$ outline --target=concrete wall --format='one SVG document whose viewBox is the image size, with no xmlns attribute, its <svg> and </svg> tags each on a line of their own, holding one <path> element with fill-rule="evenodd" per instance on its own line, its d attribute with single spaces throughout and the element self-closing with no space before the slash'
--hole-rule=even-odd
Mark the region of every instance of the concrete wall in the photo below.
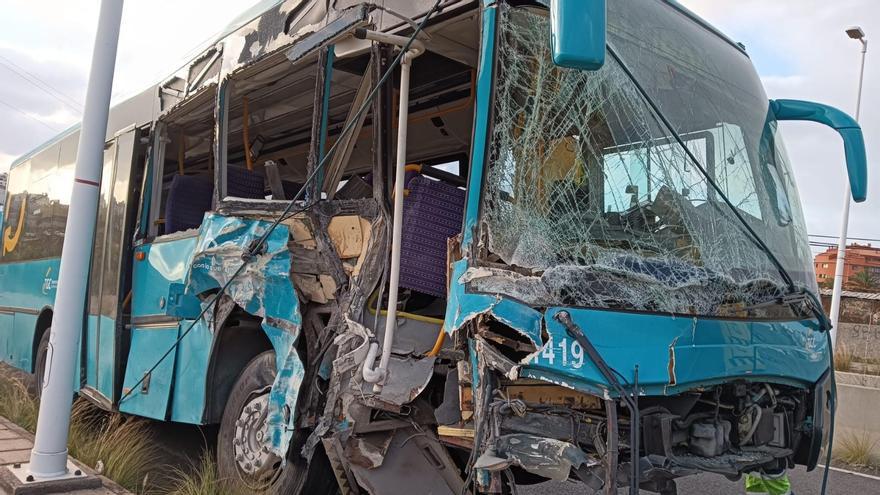
<svg viewBox="0 0 880 495">
<path fill-rule="evenodd" d="M 880 361 L 880 325 L 874 324 L 840 323 L 838 333 L 838 343 L 842 343 L 848 350 L 854 353 L 858 360 L 869 361 L 875 360 Z"/>
<path fill-rule="evenodd" d="M 837 372 L 838 407 L 836 416 L 835 435 L 838 441 L 848 435 L 862 436 L 867 435 L 874 439 L 880 440 L 880 386 L 880 377 L 850 373 Z"/>
</svg>

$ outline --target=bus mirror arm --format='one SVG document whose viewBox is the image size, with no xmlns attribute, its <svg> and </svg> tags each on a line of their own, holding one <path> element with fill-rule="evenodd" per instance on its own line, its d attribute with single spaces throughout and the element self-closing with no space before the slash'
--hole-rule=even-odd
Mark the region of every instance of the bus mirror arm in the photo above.
<svg viewBox="0 0 880 495">
<path fill-rule="evenodd" d="M 823 124 L 837 131 L 843 140 L 849 181 L 853 200 L 857 202 L 865 201 L 867 194 L 867 163 L 864 138 L 861 127 L 856 120 L 846 113 L 836 108 L 818 103 L 800 100 L 791 100 L 770 100 L 770 109 L 778 121 L 809 121 Z"/>
</svg>

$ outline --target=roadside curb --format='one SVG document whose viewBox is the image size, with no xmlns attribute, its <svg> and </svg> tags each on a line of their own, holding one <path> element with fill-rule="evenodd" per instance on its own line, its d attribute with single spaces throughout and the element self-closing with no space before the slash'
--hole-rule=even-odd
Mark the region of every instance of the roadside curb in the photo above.
<svg viewBox="0 0 880 495">
<path fill-rule="evenodd" d="M 77 493 L 101 495 L 133 495 L 110 479 L 98 474 L 88 466 L 69 456 L 70 461 L 85 475 L 85 477 L 38 483 L 40 485 L 25 485 L 14 475 L 10 469 L 28 461 L 34 439 L 34 435 L 0 415 L 0 451 L 0 493 L 8 495 L 23 495 L 53 493 Z M 4 442 L 7 447 L 4 451 Z"/>
</svg>

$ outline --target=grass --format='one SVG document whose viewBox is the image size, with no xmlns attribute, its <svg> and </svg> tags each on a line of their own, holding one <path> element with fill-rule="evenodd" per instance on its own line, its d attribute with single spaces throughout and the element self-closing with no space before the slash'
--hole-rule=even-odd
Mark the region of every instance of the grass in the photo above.
<svg viewBox="0 0 880 495">
<path fill-rule="evenodd" d="M 168 494 L 173 495 L 245 495 L 242 491 L 237 490 L 221 479 L 214 457 L 210 452 L 205 452 L 201 457 L 198 465 L 189 470 L 174 468 L 172 475 L 172 489 Z"/>
<path fill-rule="evenodd" d="M 222 480 L 212 454 L 206 451 L 200 458 L 197 464 L 183 468 L 169 465 L 164 461 L 166 455 L 161 448 L 161 442 L 156 437 L 148 420 L 104 411 L 85 400 L 77 398 L 73 403 L 71 416 L 68 448 L 71 456 L 132 492 L 145 495 L 161 494 L 182 495 L 245 495 L 241 491 L 234 489 Z M 28 385 L 28 377 L 16 371 L 0 366 L 0 415 L 31 432 L 35 431 L 40 402 L 32 395 Z"/>
<path fill-rule="evenodd" d="M 38 403 L 31 395 L 25 382 L 15 373 L 4 369 L 0 369 L 0 405 L 0 415 L 31 432 L 35 431 L 38 412 Z"/>
<path fill-rule="evenodd" d="M 97 408 L 90 403 L 80 399 L 73 404 L 68 448 L 71 456 L 92 467 L 101 466 L 103 474 L 129 490 L 137 492 L 150 492 L 154 488 L 149 481 L 149 474 L 163 468 L 162 453 L 147 420 L 106 412 Z"/>
<path fill-rule="evenodd" d="M 167 489 L 161 482 L 149 483 L 149 474 L 163 467 L 161 460 L 162 456 L 146 420 L 106 412 L 82 399 L 75 399 L 72 409 L 68 447 L 71 456 L 95 469 L 125 488 L 136 493 L 166 493 Z M 30 392 L 23 376 L 13 370 L 0 368 L 0 415 L 31 432 L 35 432 L 40 403 Z"/>
<path fill-rule="evenodd" d="M 876 465 L 877 459 L 875 452 L 875 448 L 877 445 L 877 440 L 872 438 L 868 433 L 860 434 L 850 433 L 843 436 L 836 444 L 834 451 L 834 457 L 838 460 L 854 466 L 869 466 Z"/>
<path fill-rule="evenodd" d="M 840 343 L 834 351 L 834 366 L 837 371 L 848 372 L 852 371 L 855 358 L 855 353 L 844 344 Z"/>
</svg>

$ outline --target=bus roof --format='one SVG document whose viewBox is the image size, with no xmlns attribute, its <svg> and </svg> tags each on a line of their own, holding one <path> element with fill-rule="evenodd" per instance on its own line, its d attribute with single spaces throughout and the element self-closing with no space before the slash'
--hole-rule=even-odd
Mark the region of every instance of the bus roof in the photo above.
<svg viewBox="0 0 880 495">
<path fill-rule="evenodd" d="M 190 51 L 200 53 L 206 48 L 214 45 L 233 34 L 244 26 L 286 1 L 287 0 L 258 0 L 257 2 L 237 16 L 216 35 L 206 42 Z M 675 8 L 709 31 L 718 36 L 743 53 L 747 55 L 743 45 L 734 41 L 726 35 L 676 0 L 661 0 Z M 10 164 L 10 169 L 14 168 L 79 130 L 81 124 L 77 123 L 16 159 Z M 111 109 L 111 119 L 115 110 L 143 97 L 145 93 L 153 91 L 162 82 L 160 81 L 139 94 L 114 105 Z M 171 72 L 172 76 L 193 61 L 189 60 L 176 70 Z M 116 130 L 108 126 L 108 135 L 112 135 Z M 131 121 L 123 125 L 131 124 Z"/>
</svg>

